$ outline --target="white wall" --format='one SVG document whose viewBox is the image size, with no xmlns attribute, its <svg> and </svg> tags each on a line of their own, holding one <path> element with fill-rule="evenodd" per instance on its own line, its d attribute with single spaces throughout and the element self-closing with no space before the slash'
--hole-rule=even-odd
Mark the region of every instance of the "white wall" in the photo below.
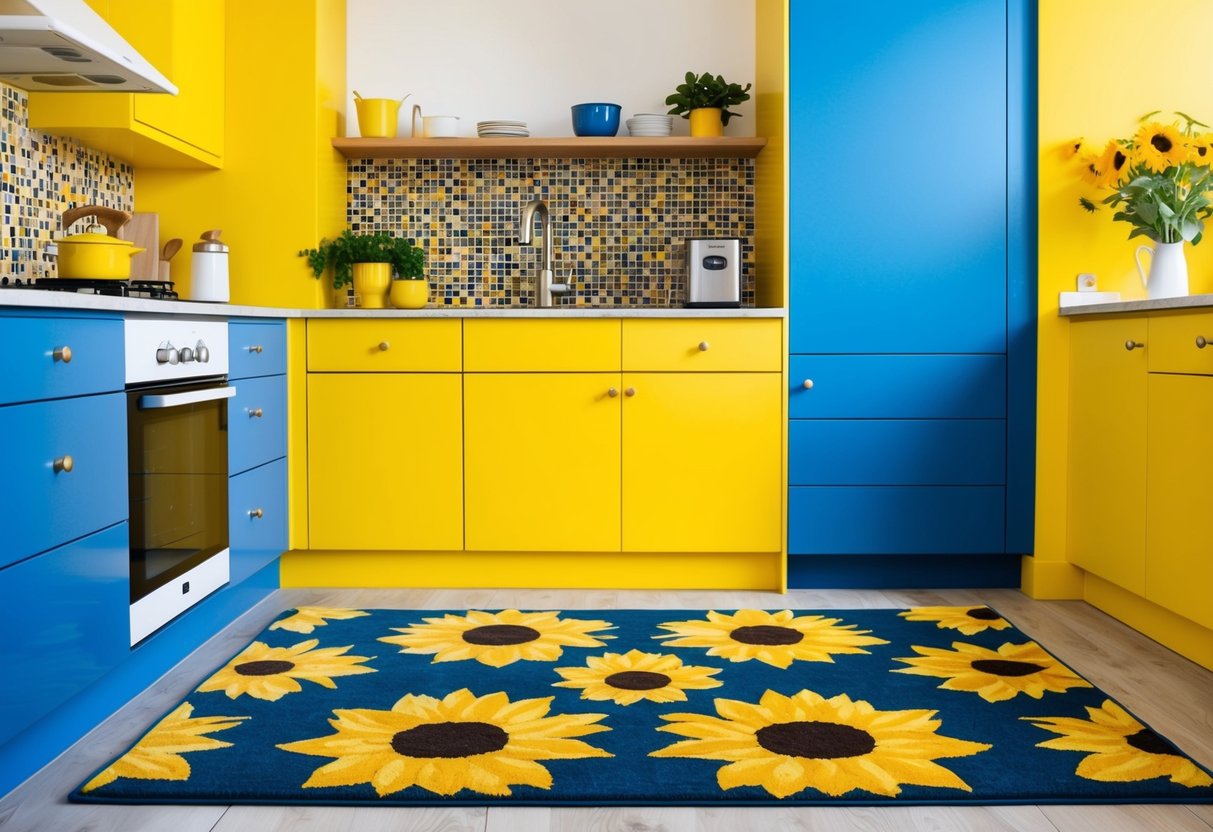
<svg viewBox="0 0 1213 832">
<path fill-rule="evenodd" d="M 347 135 L 358 136 L 352 89 L 367 97 L 398 97 L 412 93 L 401 111 L 399 136 L 408 137 L 412 104 L 420 104 L 425 115 L 460 115 L 460 136 L 475 136 L 477 120 L 511 119 L 527 121 L 532 136 L 572 136 L 570 105 L 583 102 L 611 102 L 623 105 L 619 135 L 626 135 L 625 119 L 637 113 L 667 112 L 664 101 L 687 72 L 723 74 L 727 81 L 744 85 L 754 80 L 754 0 L 348 0 L 347 61 Z M 733 119 L 725 130 L 728 135 L 751 136 L 755 133 L 753 98 L 734 109 L 744 117 Z M 687 135 L 687 120 L 675 117 L 674 134 Z"/>
</svg>

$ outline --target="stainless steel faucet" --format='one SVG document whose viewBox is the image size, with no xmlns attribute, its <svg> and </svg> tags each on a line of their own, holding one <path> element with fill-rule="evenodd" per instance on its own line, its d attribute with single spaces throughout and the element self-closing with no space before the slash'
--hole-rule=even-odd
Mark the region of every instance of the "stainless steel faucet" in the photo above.
<svg viewBox="0 0 1213 832">
<path fill-rule="evenodd" d="M 533 241 L 534 218 L 537 212 L 540 218 L 542 239 L 542 266 L 536 281 L 535 302 L 538 307 L 552 307 L 554 295 L 564 295 L 572 292 L 572 286 L 568 283 L 555 283 L 553 278 L 552 263 L 552 230 L 549 210 L 543 200 L 536 198 L 525 205 L 521 212 L 518 240 L 521 245 L 530 245 Z"/>
</svg>

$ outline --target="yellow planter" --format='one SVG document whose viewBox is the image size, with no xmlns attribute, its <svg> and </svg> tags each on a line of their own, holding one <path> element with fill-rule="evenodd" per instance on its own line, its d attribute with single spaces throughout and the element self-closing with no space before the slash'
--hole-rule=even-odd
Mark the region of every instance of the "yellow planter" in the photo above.
<svg viewBox="0 0 1213 832">
<path fill-rule="evenodd" d="M 392 281 L 390 292 L 391 303 L 395 308 L 406 309 L 420 309 L 425 307 L 428 301 L 429 293 L 428 281 L 421 279 L 401 279 Z"/>
<path fill-rule="evenodd" d="M 359 299 L 359 305 L 363 308 L 382 308 L 386 307 L 387 292 L 391 279 L 391 263 L 356 263 L 352 265 L 353 275 L 353 285 L 355 293 Z"/>
<path fill-rule="evenodd" d="M 722 110 L 718 108 L 699 108 L 691 110 L 689 114 L 690 126 L 690 136 L 695 137 L 718 137 L 723 135 L 723 125 L 721 120 Z"/>
<path fill-rule="evenodd" d="M 398 112 L 402 101 L 393 99 L 361 98 L 355 100 L 360 136 L 365 137 L 384 137 L 391 138 L 396 136 L 397 130 Z"/>
</svg>

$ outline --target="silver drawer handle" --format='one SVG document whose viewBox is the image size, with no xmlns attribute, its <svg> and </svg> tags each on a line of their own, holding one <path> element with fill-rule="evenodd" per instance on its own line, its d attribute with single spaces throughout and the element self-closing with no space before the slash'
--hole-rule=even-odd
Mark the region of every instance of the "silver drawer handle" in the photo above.
<svg viewBox="0 0 1213 832">
<path fill-rule="evenodd" d="M 262 508 L 256 508 L 248 512 L 250 518 L 255 519 L 261 519 L 264 513 Z"/>
<path fill-rule="evenodd" d="M 710 347 L 709 343 L 705 341 L 701 341 L 698 346 L 699 351 L 707 351 Z"/>
<path fill-rule="evenodd" d="M 236 396 L 236 388 L 230 386 L 203 389 L 174 394 L 158 395 L 144 395 L 139 398 L 137 406 L 141 409 L 160 409 L 229 398 Z"/>
<path fill-rule="evenodd" d="M 263 352 L 263 345 L 254 345 L 247 348 L 250 353 L 257 353 L 259 354 Z"/>
<path fill-rule="evenodd" d="M 65 455 L 55 459 L 52 464 L 52 468 L 55 473 L 70 473 L 74 467 L 74 462 L 71 455 Z"/>
<path fill-rule="evenodd" d="M 1211 343 L 1210 341 L 1203 336 L 1197 336 L 1195 340 L 1195 344 L 1198 349 L 1203 349 Z"/>
<path fill-rule="evenodd" d="M 73 354 L 70 346 L 65 345 L 65 346 L 54 349 L 52 356 L 54 361 L 60 361 L 65 364 L 71 362 Z"/>
<path fill-rule="evenodd" d="M 257 408 L 248 410 L 250 418 L 260 418 L 263 416 L 263 412 L 262 408 Z"/>
<path fill-rule="evenodd" d="M 618 389 L 615 387 L 610 387 L 608 390 L 608 396 L 613 398 L 618 396 Z"/>
<path fill-rule="evenodd" d="M 1134 349 L 1143 348 L 1146 346 L 1144 342 L 1137 342 L 1131 339 L 1125 342 L 1124 346 L 1127 351 L 1133 351 Z"/>
<path fill-rule="evenodd" d="M 814 388 L 814 383 L 812 379 L 804 379 L 802 387 L 807 390 Z"/>
</svg>

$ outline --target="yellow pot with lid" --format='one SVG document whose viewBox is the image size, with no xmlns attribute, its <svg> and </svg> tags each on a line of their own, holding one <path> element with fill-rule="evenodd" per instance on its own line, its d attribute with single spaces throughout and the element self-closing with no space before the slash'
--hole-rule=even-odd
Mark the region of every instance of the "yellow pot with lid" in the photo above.
<svg viewBox="0 0 1213 832">
<path fill-rule="evenodd" d="M 57 251 L 58 277 L 72 279 L 102 279 L 125 280 L 130 279 L 131 257 L 146 250 L 134 245 L 132 241 L 118 239 L 116 235 L 119 228 L 131 219 L 131 213 L 101 206 L 82 206 L 65 212 L 62 219 L 64 228 L 85 217 L 95 217 L 99 222 L 91 225 L 86 232 L 57 239 Z"/>
</svg>

